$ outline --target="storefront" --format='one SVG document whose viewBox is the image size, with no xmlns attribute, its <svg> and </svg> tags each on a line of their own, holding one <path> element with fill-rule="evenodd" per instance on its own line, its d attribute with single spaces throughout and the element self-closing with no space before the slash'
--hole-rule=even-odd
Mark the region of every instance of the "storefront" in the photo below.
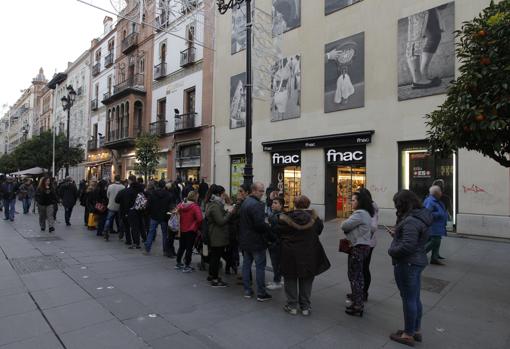
<svg viewBox="0 0 510 349">
<path fill-rule="evenodd" d="M 92 153 L 87 155 L 87 161 L 84 165 L 85 169 L 85 179 L 89 180 L 93 178 L 110 180 L 112 175 L 112 164 L 111 153 L 108 151 L 102 151 L 104 152 Z"/>
<path fill-rule="evenodd" d="M 428 196 L 430 187 L 435 180 L 442 180 L 444 183 L 444 190 L 443 194 L 447 203 L 450 218 L 449 223 L 450 229 L 455 223 L 456 219 L 455 215 L 457 203 L 456 180 L 456 157 L 453 153 L 448 157 L 442 157 L 436 154 L 432 154 L 428 149 L 428 145 L 426 141 L 416 141 L 412 142 L 399 142 L 399 163 L 400 167 L 399 174 L 399 189 L 407 189 L 412 191 L 418 195 L 421 200 Z"/>
<path fill-rule="evenodd" d="M 194 181 L 200 179 L 201 153 L 201 147 L 200 143 L 194 143 L 190 144 L 184 144 L 178 145 L 177 149 L 176 164 L 176 172 L 177 176 L 184 180 L 190 180 Z"/>
<path fill-rule="evenodd" d="M 366 186 L 366 146 L 361 146 L 357 147 L 349 147 L 325 148 L 326 178 L 325 219 L 346 218 L 352 213 L 352 206 L 351 199 L 353 193 Z"/>
<path fill-rule="evenodd" d="M 239 186 L 244 182 L 244 171 L 246 159 L 244 155 L 233 155 L 230 159 L 230 194 L 231 198 L 236 198 Z"/>
<path fill-rule="evenodd" d="M 285 210 L 294 210 L 294 199 L 301 194 L 301 151 L 294 151 L 292 152 L 275 152 L 271 154 L 271 169 L 272 167 L 271 183 L 276 187 L 279 194 L 283 196 L 285 200 Z"/>
</svg>

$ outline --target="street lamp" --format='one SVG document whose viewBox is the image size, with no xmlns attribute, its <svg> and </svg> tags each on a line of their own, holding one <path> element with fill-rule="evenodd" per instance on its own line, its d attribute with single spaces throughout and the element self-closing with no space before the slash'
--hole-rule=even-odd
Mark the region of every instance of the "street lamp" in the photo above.
<svg viewBox="0 0 510 349">
<path fill-rule="evenodd" d="M 239 10 L 244 1 L 246 5 L 246 97 L 246 104 L 245 155 L 246 161 L 244 169 L 244 183 L 250 186 L 253 182 L 253 164 L 252 141 L 252 64 L 251 60 L 252 42 L 252 23 L 251 0 L 224 0 L 217 0 L 218 9 L 220 14 L 225 14 L 229 9 L 233 9 L 236 5 Z"/>
<path fill-rule="evenodd" d="M 65 173 L 65 177 L 69 176 L 69 163 L 70 135 L 70 112 L 75 100 L 76 93 L 71 85 L 67 85 L 67 96 L 62 96 L 61 100 L 64 112 L 67 110 L 67 149 L 66 156 Z"/>
</svg>

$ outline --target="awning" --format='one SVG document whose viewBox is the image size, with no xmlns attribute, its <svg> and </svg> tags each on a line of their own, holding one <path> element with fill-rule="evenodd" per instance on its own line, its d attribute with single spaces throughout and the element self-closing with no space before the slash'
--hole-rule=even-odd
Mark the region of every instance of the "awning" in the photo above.
<svg viewBox="0 0 510 349">
<path fill-rule="evenodd" d="M 79 164 L 86 167 L 93 167 L 105 164 L 111 164 L 112 162 L 111 158 L 110 160 L 98 161 L 94 162 L 86 162 Z"/>
<path fill-rule="evenodd" d="M 39 167 L 36 167 L 28 169 L 25 170 L 12 173 L 10 174 L 13 175 L 39 175 L 44 173 L 45 172 L 44 169 L 43 169 Z"/>
</svg>

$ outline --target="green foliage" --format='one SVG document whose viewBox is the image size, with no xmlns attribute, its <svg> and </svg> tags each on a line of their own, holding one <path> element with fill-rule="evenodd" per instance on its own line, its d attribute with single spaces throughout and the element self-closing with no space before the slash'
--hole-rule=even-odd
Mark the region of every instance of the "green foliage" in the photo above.
<svg viewBox="0 0 510 349">
<path fill-rule="evenodd" d="M 471 21 L 464 22 L 461 29 L 455 32 L 457 39 L 456 52 L 461 64 L 459 77 L 448 91 L 446 101 L 437 110 L 426 116 L 430 142 L 433 150 L 449 153 L 460 148 L 478 151 L 506 167 L 510 167 L 510 0 L 503 0 L 497 3 L 492 2 L 480 15 Z"/>
<path fill-rule="evenodd" d="M 135 146 L 135 155 L 137 162 L 135 165 L 135 171 L 143 173 L 146 181 L 148 177 L 154 173 L 159 163 L 159 145 L 157 136 L 145 134 L 137 138 Z"/>
<path fill-rule="evenodd" d="M 52 168 L 53 138 L 51 131 L 47 131 L 26 141 L 17 147 L 11 154 L 7 154 L 0 157 L 0 172 L 9 173 L 35 167 L 40 167 L 49 172 Z M 70 166 L 74 166 L 82 162 L 84 158 L 84 152 L 82 148 L 78 147 L 72 147 L 67 150 L 67 138 L 62 134 L 55 137 L 55 171 L 58 172 L 65 164 L 69 158 Z"/>
</svg>

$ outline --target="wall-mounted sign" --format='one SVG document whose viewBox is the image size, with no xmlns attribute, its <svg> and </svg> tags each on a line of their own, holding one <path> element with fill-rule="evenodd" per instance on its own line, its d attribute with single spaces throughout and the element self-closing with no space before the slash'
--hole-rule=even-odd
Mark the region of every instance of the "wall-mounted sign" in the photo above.
<svg viewBox="0 0 510 349">
<path fill-rule="evenodd" d="M 360 147 L 356 148 L 325 148 L 326 163 L 331 164 L 361 163 L 364 163 L 366 160 L 366 151 L 365 147 Z"/>
<path fill-rule="evenodd" d="M 271 154 L 271 161 L 273 166 L 299 166 L 301 162 L 300 156 L 300 152 L 276 152 Z"/>
<path fill-rule="evenodd" d="M 357 132 L 331 135 L 327 135 L 312 137 L 291 139 L 263 142 L 262 145 L 264 151 L 273 152 L 281 152 L 298 151 L 302 149 L 319 148 L 352 147 L 371 143 L 373 131 L 363 131 L 361 132 Z"/>
</svg>

